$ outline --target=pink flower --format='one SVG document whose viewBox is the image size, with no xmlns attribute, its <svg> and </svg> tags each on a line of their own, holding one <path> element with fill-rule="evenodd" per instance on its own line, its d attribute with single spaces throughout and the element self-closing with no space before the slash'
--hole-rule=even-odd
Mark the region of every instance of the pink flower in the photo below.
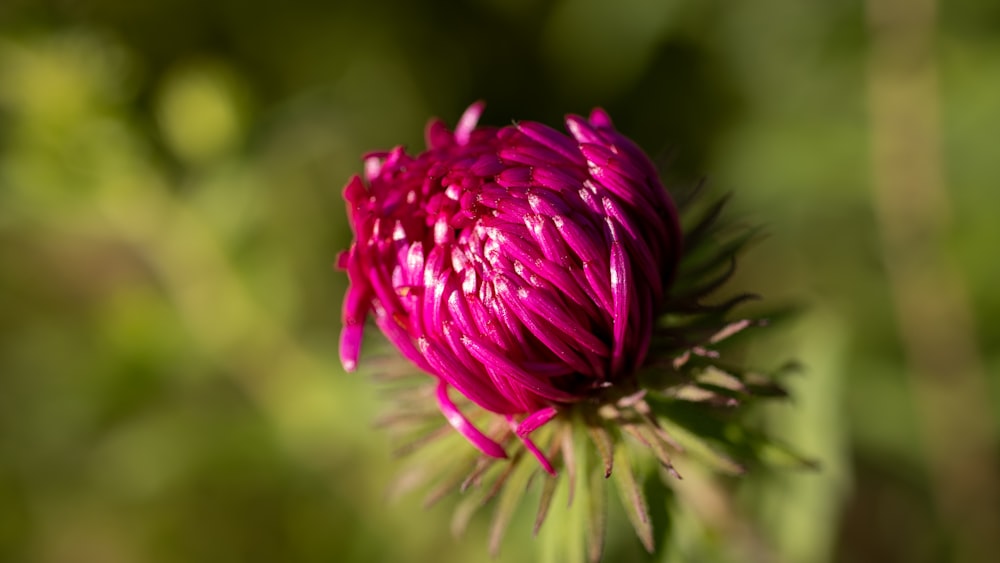
<svg viewBox="0 0 1000 563">
<path fill-rule="evenodd" d="M 675 207 L 646 154 L 614 128 L 606 112 L 596 108 L 588 118 L 566 117 L 566 134 L 530 120 L 501 128 L 475 126 L 485 105 L 480 102 L 468 107 L 453 132 L 434 119 L 426 128 L 427 151 L 411 157 L 402 147 L 366 156 L 364 178 L 353 176 L 344 191 L 355 240 L 338 261 L 351 280 L 343 308 L 341 359 L 348 372 L 357 366 L 365 320 L 370 313 L 385 336 L 415 365 L 437 379 L 437 402 L 447 421 L 486 455 L 505 458 L 504 448 L 470 423 L 448 395 L 452 388 L 486 411 L 502 416 L 550 474 L 554 468 L 527 436 L 569 405 L 600 396 L 607 389 L 632 380 L 647 355 L 654 327 L 681 257 L 681 231 Z"/>
</svg>

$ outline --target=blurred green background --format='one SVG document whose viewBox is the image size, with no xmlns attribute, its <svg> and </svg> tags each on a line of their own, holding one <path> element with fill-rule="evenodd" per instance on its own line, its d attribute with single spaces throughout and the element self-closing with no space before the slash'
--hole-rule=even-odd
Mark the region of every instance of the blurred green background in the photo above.
<svg viewBox="0 0 1000 563">
<path fill-rule="evenodd" d="M 486 518 L 479 518 L 461 540 L 448 534 L 450 501 L 425 511 L 417 494 L 392 501 L 384 494 L 397 466 L 385 433 L 371 427 L 381 400 L 368 377 L 343 374 L 335 355 L 345 277 L 330 266 L 350 239 L 339 191 L 367 151 L 401 144 L 419 149 L 425 120 L 436 114 L 453 124 L 468 102 L 487 99 L 487 124 L 528 118 L 558 124 L 563 114 L 604 106 L 620 128 L 653 154 L 673 153 L 669 180 L 684 183 L 706 176 L 717 193 L 734 193 L 733 216 L 767 226 L 771 236 L 746 255 L 738 283 L 778 304 L 805 304 L 804 314 L 749 350 L 766 367 L 794 356 L 808 367 L 791 382 L 794 400 L 765 414 L 775 433 L 823 463 L 821 472 L 765 471 L 740 480 L 734 501 L 675 527 L 670 561 L 889 562 L 993 561 L 1000 549 L 999 503 L 1000 237 L 1000 3 L 987 0 L 919 1 L 470 0 L 250 1 L 4 0 L 0 3 L 0 561 L 15 563 L 485 561 Z M 512 526 L 499 561 L 533 560 L 529 507 Z M 642 559 L 624 523 L 612 525 L 607 561 Z"/>
</svg>

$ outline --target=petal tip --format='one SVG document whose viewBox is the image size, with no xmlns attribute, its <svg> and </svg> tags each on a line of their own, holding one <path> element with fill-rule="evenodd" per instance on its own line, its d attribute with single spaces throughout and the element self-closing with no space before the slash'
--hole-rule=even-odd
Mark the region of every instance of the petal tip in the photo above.
<svg viewBox="0 0 1000 563">
<path fill-rule="evenodd" d="M 461 116 L 456 127 L 454 135 L 456 142 L 460 145 L 464 145 L 468 143 L 472 132 L 475 128 L 485 108 L 485 101 L 479 100 L 470 105 Z"/>
<path fill-rule="evenodd" d="M 590 123 L 595 127 L 600 128 L 613 128 L 614 126 L 609 114 L 602 108 L 596 107 L 591 112 L 589 118 Z"/>
</svg>

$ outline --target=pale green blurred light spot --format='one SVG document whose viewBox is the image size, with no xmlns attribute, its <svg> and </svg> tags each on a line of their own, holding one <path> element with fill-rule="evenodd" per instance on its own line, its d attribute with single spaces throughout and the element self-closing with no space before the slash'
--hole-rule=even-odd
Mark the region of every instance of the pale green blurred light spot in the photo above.
<svg viewBox="0 0 1000 563">
<path fill-rule="evenodd" d="M 246 105 L 247 91 L 233 71 L 219 62 L 195 62 L 183 65 L 168 73 L 160 91 L 156 110 L 157 120 L 167 144 L 176 155 L 190 164 L 199 164 L 214 160 L 232 151 L 242 140 L 246 126 Z"/>
<path fill-rule="evenodd" d="M 112 43 L 85 33 L 66 33 L 45 38 L 26 41 L 9 40 L 0 42 L 0 106 L 22 116 L 25 123 L 47 127 L 63 125 L 92 115 L 95 105 L 103 105 L 127 101 L 134 88 L 134 65 L 127 53 Z"/>
</svg>

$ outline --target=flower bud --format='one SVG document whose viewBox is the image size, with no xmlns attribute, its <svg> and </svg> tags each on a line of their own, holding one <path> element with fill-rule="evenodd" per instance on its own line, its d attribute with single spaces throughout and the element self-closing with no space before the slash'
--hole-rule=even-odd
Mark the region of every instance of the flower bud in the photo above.
<svg viewBox="0 0 1000 563">
<path fill-rule="evenodd" d="M 681 231 L 675 207 L 646 154 L 615 130 L 606 112 L 596 108 L 587 119 L 568 115 L 564 133 L 530 120 L 499 128 L 476 126 L 484 106 L 480 101 L 467 109 L 453 132 L 436 119 L 426 129 L 427 150 L 413 157 L 400 147 L 366 156 L 364 177 L 354 176 L 343 190 L 356 239 L 338 261 L 351 280 L 343 307 L 342 364 L 350 372 L 357 364 L 365 319 L 372 313 L 377 326 L 404 356 L 437 380 L 437 401 L 448 422 L 488 456 L 505 457 L 504 449 L 473 426 L 448 396 L 451 388 L 485 410 L 505 417 L 549 472 L 552 468 L 526 436 L 566 406 L 591 398 L 635 376 L 649 350 L 654 324 L 676 272 L 681 252 Z"/>
<path fill-rule="evenodd" d="M 646 550 L 654 551 L 654 529 L 641 465 L 655 458 L 666 483 L 681 478 L 672 461 L 677 454 L 733 476 L 777 453 L 803 467 L 810 462 L 735 419 L 735 408 L 754 400 L 786 396 L 779 380 L 784 370 L 763 373 L 721 357 L 733 335 L 767 324 L 761 319 L 728 319 L 733 308 L 753 295 L 744 293 L 720 302 L 712 297 L 735 271 L 736 256 L 755 231 L 731 228 L 719 219 L 725 200 L 702 204 L 696 190 L 675 190 L 676 201 L 663 187 L 651 162 L 637 146 L 616 131 L 604 111 L 566 118 L 566 134 L 531 121 L 500 128 L 476 126 L 484 105 L 476 103 L 465 112 L 454 131 L 434 120 L 426 128 L 428 150 L 413 157 L 400 148 L 366 156 L 364 177 L 353 177 L 344 191 L 355 240 L 338 262 L 351 278 L 343 309 L 341 360 L 349 372 L 357 366 L 364 324 L 369 315 L 404 357 L 432 377 L 393 388 L 394 401 L 382 424 L 406 442 L 398 451 L 427 454 L 400 479 L 401 488 L 434 483 L 426 501 L 429 505 L 455 489 L 466 494 L 451 524 L 460 533 L 476 510 L 499 495 L 490 530 L 490 551 L 496 554 L 514 510 L 532 483 L 542 481 L 535 532 L 551 517 L 563 521 L 547 533 L 570 533 L 558 544 L 585 544 L 588 559 L 595 563 L 603 553 L 606 481 L 613 481 L 626 516 Z M 462 452 L 444 438 L 453 437 L 429 401 L 434 401 L 447 422 L 478 449 Z M 410 380 L 406 368 L 388 370 L 388 378 Z M 565 511 L 548 510 L 560 493 L 568 504 Z M 550 475 L 532 480 L 539 467 Z"/>
</svg>

